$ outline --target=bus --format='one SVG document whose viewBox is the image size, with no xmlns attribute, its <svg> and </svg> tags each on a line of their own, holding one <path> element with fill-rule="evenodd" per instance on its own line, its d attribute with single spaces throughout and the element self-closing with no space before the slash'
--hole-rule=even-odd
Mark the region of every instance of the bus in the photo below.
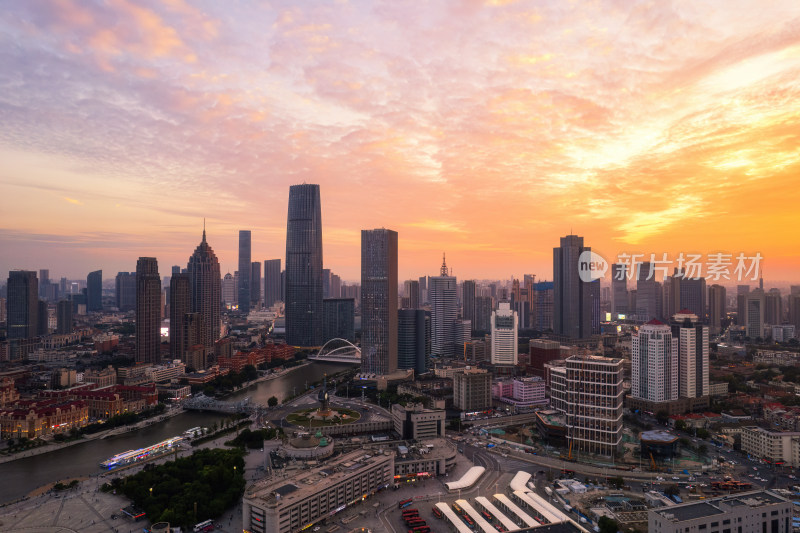
<svg viewBox="0 0 800 533">
<path fill-rule="evenodd" d="M 436 517 L 441 519 L 443 515 L 441 510 L 437 507 L 434 506 L 432 509 L 433 509 L 433 513 Z"/>
<path fill-rule="evenodd" d="M 418 521 L 411 522 L 406 525 L 412 529 L 416 529 L 414 528 L 425 526 L 426 522 L 422 520 L 416 520 Z"/>
<path fill-rule="evenodd" d="M 488 521 L 490 522 L 493 520 L 493 516 L 489 513 L 487 511 L 483 510 L 480 514 Z"/>
<path fill-rule="evenodd" d="M 457 513 L 459 514 L 463 514 L 464 511 L 463 510 L 458 504 L 454 502 L 452 505 L 453 510 Z"/>
<path fill-rule="evenodd" d="M 401 509 L 405 508 L 411 505 L 413 501 L 413 499 L 405 499 L 407 500 L 403 500 L 398 503 L 398 508 Z"/>
<path fill-rule="evenodd" d="M 472 520 L 470 516 L 469 516 L 465 514 L 461 516 L 463 517 L 462 518 L 467 525 L 472 529 L 476 528 L 475 527 L 475 524 L 474 520 Z"/>
<path fill-rule="evenodd" d="M 211 519 L 204 521 L 199 523 L 195 525 L 193 530 L 195 533 L 212 531 L 214 529 L 213 522 Z"/>
<path fill-rule="evenodd" d="M 421 518 L 418 513 L 413 515 L 406 516 L 402 517 L 407 524 L 421 520 Z"/>
<path fill-rule="evenodd" d="M 426 526 L 421 526 L 408 530 L 412 533 L 428 533 L 431 531 L 430 527 Z"/>
<path fill-rule="evenodd" d="M 414 508 L 415 509 L 407 509 L 402 511 L 402 516 L 410 515 L 414 514 L 418 514 L 418 509 Z"/>
</svg>

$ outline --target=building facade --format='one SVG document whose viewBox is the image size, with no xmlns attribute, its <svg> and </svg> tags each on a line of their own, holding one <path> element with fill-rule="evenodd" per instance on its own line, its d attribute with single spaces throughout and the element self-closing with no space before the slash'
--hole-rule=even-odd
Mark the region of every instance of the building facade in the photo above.
<svg viewBox="0 0 800 533">
<path fill-rule="evenodd" d="M 281 259 L 264 260 L 264 285 L 265 289 L 264 296 L 264 303 L 267 308 L 272 307 L 277 301 L 282 301 L 281 282 Z"/>
<path fill-rule="evenodd" d="M 491 405 L 491 384 L 492 376 L 486 370 L 467 367 L 464 369 L 453 373 L 453 403 L 455 407 L 463 411 L 468 411 L 483 410 L 487 408 Z"/>
<path fill-rule="evenodd" d="M 121 311 L 130 311 L 135 310 L 136 294 L 136 276 L 135 272 L 119 272 L 115 279 L 115 303 L 117 308 Z"/>
<path fill-rule="evenodd" d="M 87 277 L 87 312 L 97 312 L 102 311 L 102 270 L 98 270 L 89 273 Z"/>
<path fill-rule="evenodd" d="M 136 338 L 135 357 L 137 363 L 154 363 L 160 360 L 161 291 L 161 281 L 158 270 L 157 258 L 149 257 L 140 257 L 137 262 L 136 277 L 137 288 L 136 293 L 136 327 L 135 334 Z"/>
<path fill-rule="evenodd" d="M 517 312 L 512 310 L 508 302 L 501 302 L 492 315 L 491 344 L 491 363 L 494 365 L 516 365 L 517 363 L 519 318 Z"/>
<path fill-rule="evenodd" d="M 303 184 L 290 186 L 287 222 L 286 257 L 286 298 L 285 302 L 286 338 L 289 344 L 297 346 L 321 346 L 323 332 L 322 321 L 322 303 L 323 299 L 322 274 L 323 257 L 320 188 L 318 184 Z"/>
<path fill-rule="evenodd" d="M 220 282 L 220 269 L 219 262 L 213 250 L 207 242 L 205 229 L 204 229 L 201 242 L 196 248 L 189 260 L 187 270 L 190 281 L 191 301 L 191 312 L 199 314 L 201 318 L 200 344 L 211 347 L 221 336 L 221 318 L 222 286 Z"/>
<path fill-rule="evenodd" d="M 678 340 L 674 338 L 670 327 L 657 320 L 653 319 L 639 329 L 638 333 L 632 336 L 631 343 L 632 356 L 631 371 L 631 394 L 634 398 L 638 398 L 654 402 L 665 402 L 676 400 L 679 394 L 679 377 Z"/>
<path fill-rule="evenodd" d="M 36 337 L 38 333 L 38 314 L 39 308 L 38 301 L 38 283 L 36 272 L 30 271 L 15 270 L 9 272 L 7 283 L 7 297 L 6 301 L 7 309 L 6 317 L 7 323 L 7 338 L 12 339 L 28 339 Z"/>
<path fill-rule="evenodd" d="M 384 229 L 361 230 L 361 371 L 366 374 L 387 375 L 397 371 L 398 321 L 398 235 L 395 231 Z"/>
<path fill-rule="evenodd" d="M 679 392 L 680 397 L 691 398 L 706 396 L 710 394 L 709 381 L 709 327 L 702 324 L 698 316 L 683 309 L 681 312 L 673 316 L 671 322 L 671 327 L 673 338 L 678 340 L 678 370 Z"/>
<path fill-rule="evenodd" d="M 170 359 L 181 359 L 188 348 L 186 330 L 184 323 L 187 314 L 191 313 L 192 309 L 191 288 L 191 278 L 188 273 L 184 274 L 173 274 L 170 279 L 170 300 L 169 304 L 170 310 L 169 339 L 170 337 Z"/>
<path fill-rule="evenodd" d="M 427 371 L 427 363 L 431 348 L 431 323 L 430 312 L 423 309 L 399 309 L 398 314 L 398 369 L 414 369 L 416 375 L 422 374 Z"/>
<path fill-rule="evenodd" d="M 440 272 L 440 276 L 432 276 L 428 278 L 428 295 L 431 307 L 431 333 L 432 337 L 431 346 L 432 354 L 442 357 L 452 357 L 455 338 L 454 324 L 458 316 L 457 278 L 450 275 L 443 256 L 443 262 Z"/>
<path fill-rule="evenodd" d="M 717 335 L 722 332 L 722 323 L 726 316 L 726 305 L 727 300 L 725 287 L 718 284 L 714 284 L 709 287 L 708 294 L 708 302 L 710 334 Z"/>
<path fill-rule="evenodd" d="M 238 253 L 238 266 L 237 299 L 239 311 L 245 314 L 249 313 L 251 305 L 251 239 L 251 230 L 239 230 Z"/>
<path fill-rule="evenodd" d="M 592 309 L 589 288 L 579 277 L 579 256 L 585 251 L 590 251 L 591 247 L 585 247 L 583 237 L 569 235 L 560 239 L 560 246 L 553 249 L 554 295 L 554 310 L 553 325 L 554 333 L 571 338 L 580 339 L 591 337 L 592 319 Z"/>
<path fill-rule="evenodd" d="M 355 342 L 355 328 L 354 324 L 355 308 L 355 300 L 352 298 L 331 298 L 323 300 L 323 344 L 332 339 L 338 338 L 346 340 L 350 342 Z"/>
</svg>

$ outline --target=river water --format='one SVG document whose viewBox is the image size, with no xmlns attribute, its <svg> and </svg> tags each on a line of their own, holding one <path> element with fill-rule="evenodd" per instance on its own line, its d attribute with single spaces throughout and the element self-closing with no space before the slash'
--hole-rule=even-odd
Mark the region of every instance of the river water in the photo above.
<svg viewBox="0 0 800 533">
<path fill-rule="evenodd" d="M 100 472 L 100 462 L 118 453 L 147 446 L 181 434 L 188 429 L 199 426 L 209 427 L 216 421 L 223 419 L 224 415 L 213 413 L 188 411 L 133 432 L 103 439 L 96 439 L 47 453 L 0 464 L 0 503 L 17 499 L 48 483 L 67 478 L 86 476 Z M 249 396 L 253 402 L 266 404 L 270 396 L 276 396 L 279 400 L 304 390 L 307 383 L 322 379 L 325 374 L 332 374 L 353 366 L 347 364 L 314 362 L 277 379 L 261 382 L 231 395 L 230 400 L 240 400 Z"/>
</svg>

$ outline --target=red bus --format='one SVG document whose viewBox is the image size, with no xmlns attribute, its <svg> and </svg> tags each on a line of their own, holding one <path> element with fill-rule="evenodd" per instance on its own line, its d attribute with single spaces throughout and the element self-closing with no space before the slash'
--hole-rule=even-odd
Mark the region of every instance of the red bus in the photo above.
<svg viewBox="0 0 800 533">
<path fill-rule="evenodd" d="M 402 517 L 407 524 L 421 520 L 421 517 L 417 514 L 406 517 Z"/>
<path fill-rule="evenodd" d="M 491 514 L 484 510 L 485 511 L 481 511 L 481 514 L 486 520 L 491 522 L 493 520 L 493 516 Z"/>
<path fill-rule="evenodd" d="M 424 526 L 427 524 L 424 520 L 421 520 L 417 519 L 419 520 L 409 522 L 407 525 L 413 529 L 414 528 Z"/>
<path fill-rule="evenodd" d="M 441 510 L 437 507 L 433 507 L 433 514 L 438 518 L 442 518 L 443 515 Z"/>
<path fill-rule="evenodd" d="M 414 533 L 428 533 L 431 531 L 429 526 L 423 526 L 419 527 L 410 530 Z"/>
<path fill-rule="evenodd" d="M 462 515 L 462 518 L 467 524 L 470 528 L 474 528 L 475 524 L 473 520 L 467 515 Z"/>
<path fill-rule="evenodd" d="M 406 509 L 402 511 L 402 515 L 404 516 L 418 513 L 418 509 Z"/>
<path fill-rule="evenodd" d="M 411 505 L 413 501 L 413 499 L 405 499 L 407 500 L 403 500 L 398 503 L 398 508 L 401 509 L 407 507 Z"/>
</svg>

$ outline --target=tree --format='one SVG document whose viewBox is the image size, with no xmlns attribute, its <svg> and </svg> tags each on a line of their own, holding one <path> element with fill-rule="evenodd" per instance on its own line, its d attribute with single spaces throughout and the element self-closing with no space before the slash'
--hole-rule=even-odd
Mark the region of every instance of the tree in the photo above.
<svg viewBox="0 0 800 533">
<path fill-rule="evenodd" d="M 664 410 L 661 410 L 657 412 L 655 416 L 658 423 L 664 425 L 668 422 L 668 416 L 669 418 L 668 412 Z"/>
<path fill-rule="evenodd" d="M 704 428 L 698 428 L 696 433 L 698 438 L 705 439 L 709 438 L 710 434 L 708 430 Z"/>
<path fill-rule="evenodd" d="M 618 529 L 618 525 L 616 521 L 606 516 L 601 516 L 598 522 L 599 533 L 617 533 Z"/>
<path fill-rule="evenodd" d="M 675 423 L 675 429 L 679 431 L 685 431 L 687 426 L 685 421 L 683 420 L 677 420 Z"/>
<path fill-rule="evenodd" d="M 276 396 L 272 396 L 268 399 L 267 403 L 269 407 L 274 407 L 278 405 L 278 400 Z"/>
</svg>

